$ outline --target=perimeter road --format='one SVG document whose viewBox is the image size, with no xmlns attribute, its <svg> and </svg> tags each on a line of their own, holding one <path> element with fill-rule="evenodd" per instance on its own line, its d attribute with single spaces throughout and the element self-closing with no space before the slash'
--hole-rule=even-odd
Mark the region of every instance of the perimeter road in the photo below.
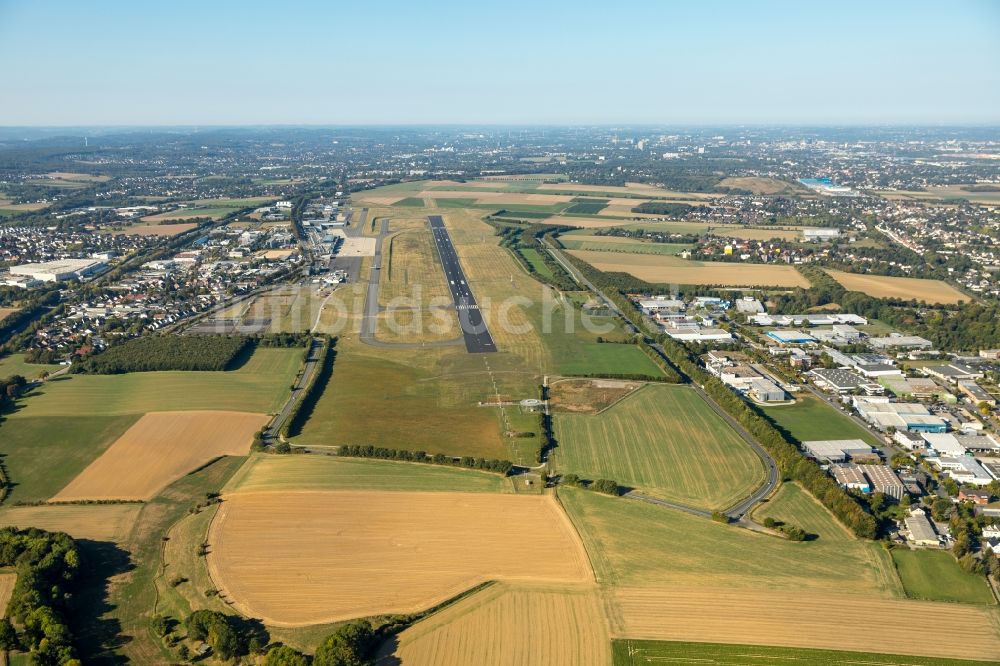
<svg viewBox="0 0 1000 666">
<path fill-rule="evenodd" d="M 468 353 L 483 353 L 496 352 L 497 348 L 485 322 L 469 286 L 442 217 L 438 215 L 433 215 L 427 217 L 437 248 L 439 257 L 443 267 L 458 315 Z"/>
<path fill-rule="evenodd" d="M 289 396 L 281 410 L 272 420 L 264 430 L 264 439 L 269 440 L 278 437 L 282 426 L 287 419 L 294 405 L 298 402 L 314 373 L 318 370 L 317 365 L 319 358 L 318 353 L 322 348 L 324 341 L 320 338 L 312 338 L 303 368 L 303 371 L 294 385 Z"/>
</svg>

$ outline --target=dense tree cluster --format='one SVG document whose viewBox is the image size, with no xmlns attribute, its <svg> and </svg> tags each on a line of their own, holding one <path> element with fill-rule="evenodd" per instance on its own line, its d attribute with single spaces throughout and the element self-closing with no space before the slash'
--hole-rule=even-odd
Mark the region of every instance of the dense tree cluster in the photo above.
<svg viewBox="0 0 1000 666">
<path fill-rule="evenodd" d="M 4 379 L 0 379 L 0 412 L 12 405 L 14 401 L 22 395 L 26 389 L 28 383 L 25 377 L 18 375 L 13 375 Z"/>
<path fill-rule="evenodd" d="M 72 587 L 80 568 L 80 556 L 74 540 L 65 533 L 52 533 L 33 528 L 24 530 L 8 527 L 0 529 L 0 566 L 16 568 L 17 578 L 6 612 L 7 620 L 0 621 L 0 648 L 27 651 L 32 664 L 69 666 L 79 664 L 73 647 L 74 637 L 67 620 L 72 599 Z M 19 634 L 13 628 L 14 623 L 22 628 Z"/>
<path fill-rule="evenodd" d="M 188 639 L 206 642 L 220 660 L 228 660 L 261 651 L 268 642 L 267 632 L 260 623 L 246 620 L 242 618 L 207 609 L 195 611 L 185 619 L 185 627 Z"/>
<path fill-rule="evenodd" d="M 343 625 L 325 639 L 316 651 L 313 660 L 313 666 L 368 666 L 373 663 L 373 652 L 377 644 L 377 636 L 370 623 L 364 619 Z"/>
<path fill-rule="evenodd" d="M 176 370 L 193 371 L 221 371 L 230 368 L 252 351 L 254 340 L 247 336 L 183 335 L 156 335 L 132 339 L 80 361 L 72 366 L 72 372 L 94 374 L 119 374 L 133 372 Z"/>
<path fill-rule="evenodd" d="M 424 451 L 412 451 L 366 445 L 344 445 L 338 448 L 339 455 L 349 457 L 372 458 L 462 467 L 493 472 L 503 475 L 508 475 L 513 468 L 513 463 L 508 460 L 477 458 L 467 456 L 459 458 L 442 454 L 429 455 Z"/>
<path fill-rule="evenodd" d="M 283 332 L 262 334 L 256 337 L 257 345 L 261 347 L 278 348 L 287 348 L 306 347 L 311 343 L 312 335 L 307 331 L 297 332 L 299 333 Z"/>
</svg>

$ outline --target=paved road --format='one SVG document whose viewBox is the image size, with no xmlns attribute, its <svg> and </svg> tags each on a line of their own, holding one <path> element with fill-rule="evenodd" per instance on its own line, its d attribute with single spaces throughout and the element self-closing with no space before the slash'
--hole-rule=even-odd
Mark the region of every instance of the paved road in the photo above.
<svg viewBox="0 0 1000 666">
<path fill-rule="evenodd" d="M 697 384 L 692 383 L 693 387 L 711 408 L 751 447 L 761 460 L 765 467 L 767 475 L 765 483 L 748 497 L 726 510 L 731 519 L 739 521 L 758 503 L 773 492 L 778 483 L 779 477 L 776 463 L 767 451 L 761 447 L 748 431 L 734 418 L 724 410 Z M 584 285 L 600 298 L 608 307 L 628 321 L 616 304 L 605 295 L 565 258 L 557 248 L 549 245 L 547 250 L 571 275 L 579 283 Z M 710 515 L 710 513 L 682 505 L 667 502 L 632 492 L 625 495 L 627 497 L 671 507 L 697 515 Z M 651 345 L 666 361 L 667 357 L 663 347 L 655 343 Z M 634 327 L 629 324 L 633 332 L 637 332 Z"/>
<path fill-rule="evenodd" d="M 643 494 L 633 490 L 622 495 L 622 497 L 660 506 L 666 507 L 701 517 L 710 518 L 712 512 L 682 504 L 671 502 Z"/>
<path fill-rule="evenodd" d="M 319 338 L 313 338 L 304 366 L 302 373 L 281 410 L 272 420 L 265 429 L 264 436 L 266 440 L 277 438 L 282 426 L 289 416 L 293 408 L 301 398 L 305 388 L 318 368 L 319 354 L 323 344 L 323 340 Z"/>
<path fill-rule="evenodd" d="M 441 216 L 434 215 L 427 217 L 438 250 L 438 254 L 445 273 L 457 312 L 467 350 L 470 353 L 488 353 L 497 351 L 496 346 L 465 276 L 453 244 Z"/>
</svg>

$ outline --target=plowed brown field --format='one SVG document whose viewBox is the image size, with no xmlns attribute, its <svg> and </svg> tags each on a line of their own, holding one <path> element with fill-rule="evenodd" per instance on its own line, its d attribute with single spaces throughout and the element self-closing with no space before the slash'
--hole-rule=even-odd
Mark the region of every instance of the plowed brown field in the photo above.
<svg viewBox="0 0 1000 666">
<path fill-rule="evenodd" d="M 270 420 L 267 415 L 241 412 L 210 411 L 148 412 L 52 499 L 56 501 L 116 499 L 150 499 L 171 482 L 219 456 L 247 454 L 255 432 Z"/>
<path fill-rule="evenodd" d="M 428 608 L 486 580 L 581 583 L 593 580 L 586 553 L 571 523 L 552 496 L 527 496 L 474 493 L 433 493 L 346 491 L 236 493 L 225 498 L 209 533 L 208 569 L 221 592 L 240 612 L 277 626 L 303 626 L 387 613 L 408 613 Z"/>
</svg>

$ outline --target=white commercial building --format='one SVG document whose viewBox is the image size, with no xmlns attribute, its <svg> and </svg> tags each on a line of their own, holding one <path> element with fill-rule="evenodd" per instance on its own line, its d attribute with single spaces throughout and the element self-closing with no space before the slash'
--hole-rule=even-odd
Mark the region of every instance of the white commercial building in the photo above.
<svg viewBox="0 0 1000 666">
<path fill-rule="evenodd" d="M 11 275 L 20 276 L 25 276 L 45 282 L 55 282 L 85 277 L 101 270 L 106 264 L 102 261 L 91 258 L 85 259 L 63 259 L 45 262 L 24 264 L 13 266 L 8 269 Z"/>
</svg>

